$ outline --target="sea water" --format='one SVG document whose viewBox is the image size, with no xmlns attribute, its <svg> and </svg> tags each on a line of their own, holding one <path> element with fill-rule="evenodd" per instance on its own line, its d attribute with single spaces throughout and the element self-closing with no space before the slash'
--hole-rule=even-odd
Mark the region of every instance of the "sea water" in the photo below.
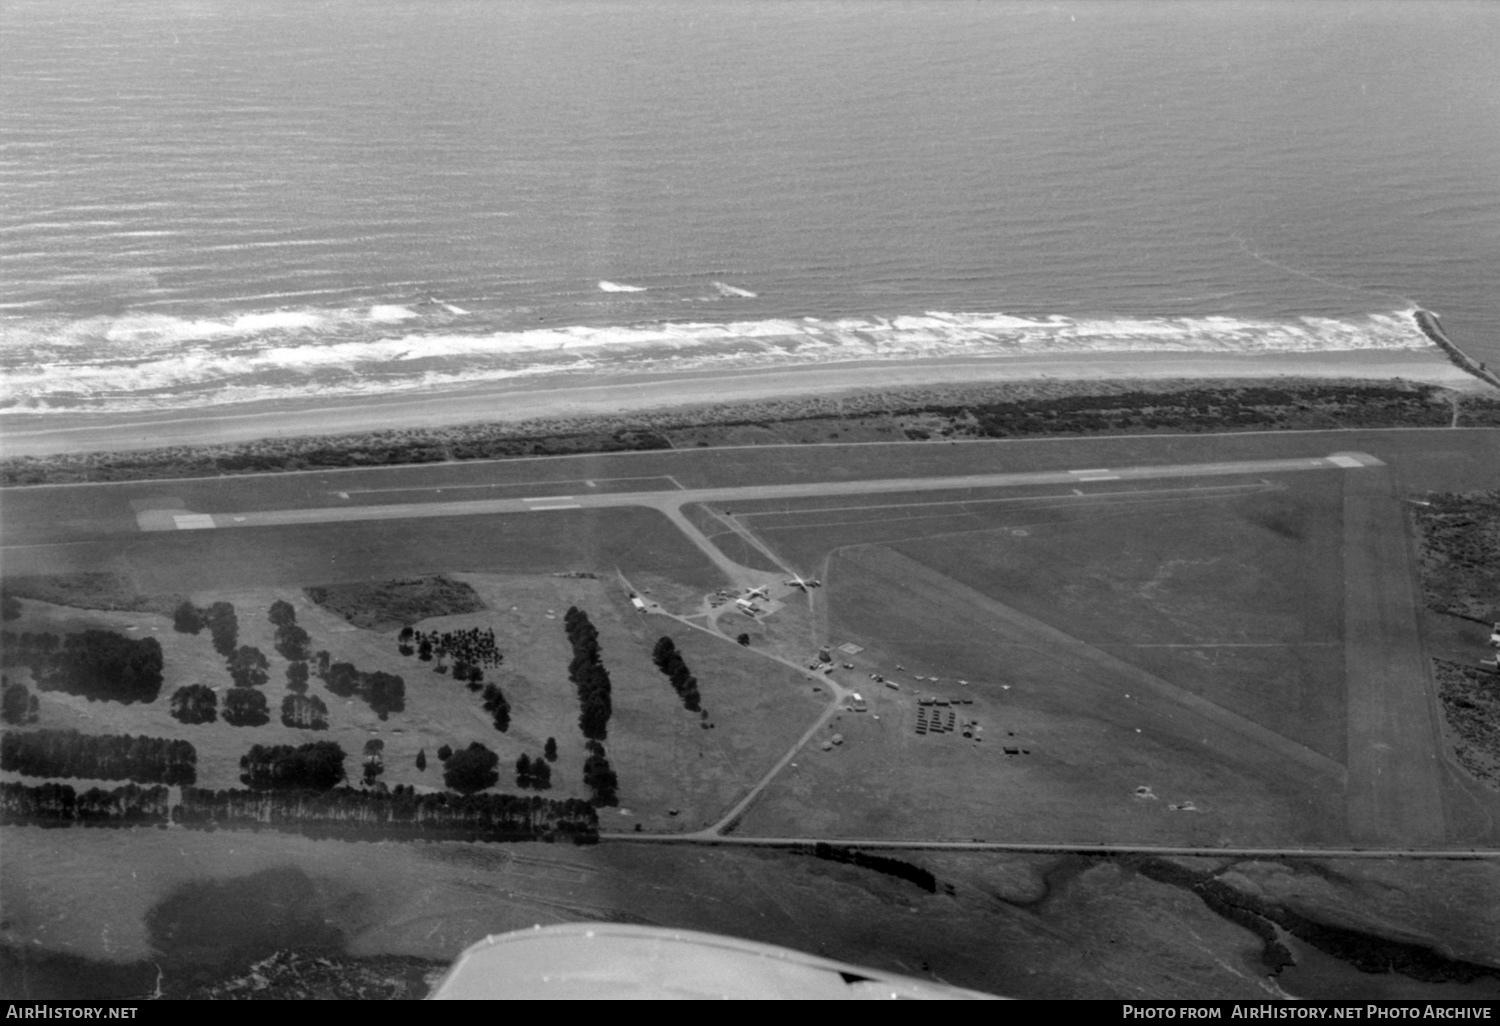
<svg viewBox="0 0 1500 1026">
<path fill-rule="evenodd" d="M 0 0 L 0 414 L 185 408 L 294 395 L 374 395 L 568 372 L 600 373 L 1047 352 L 1275 352 L 1425 348 L 1408 311 L 1436 309 L 1454 340 L 1478 359 L 1500 364 L 1500 8 L 1490 4 L 629 3 L 155 0 Z"/>
</svg>

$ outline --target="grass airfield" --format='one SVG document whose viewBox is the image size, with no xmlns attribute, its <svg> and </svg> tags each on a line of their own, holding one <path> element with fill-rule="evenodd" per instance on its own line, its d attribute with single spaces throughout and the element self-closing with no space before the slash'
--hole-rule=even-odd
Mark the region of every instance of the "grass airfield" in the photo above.
<svg viewBox="0 0 1500 1026">
<path fill-rule="evenodd" d="M 648 508 L 596 509 L 231 530 L 140 533 L 134 503 L 176 499 L 193 511 L 251 509 L 247 479 L 14 491 L 4 494 L 6 575 L 112 570 L 146 593 L 235 602 L 242 639 L 270 657 L 272 723 L 257 729 L 177 725 L 165 708 L 182 683 L 230 683 L 206 636 L 178 636 L 160 614 L 76 609 L 27 600 L 17 630 L 107 627 L 162 639 L 167 679 L 157 703 L 123 707 L 43 692 L 41 726 L 188 738 L 198 747 L 201 786 L 238 787 L 238 758 L 249 745 L 339 740 L 355 773 L 365 740 L 384 740 L 387 785 L 441 786 L 436 747 L 482 741 L 500 753 L 504 792 L 515 756 L 558 738 L 551 797 L 581 796 L 582 749 L 561 614 L 576 603 L 594 619 L 615 690 L 608 750 L 620 778 L 620 809 L 601 809 L 601 829 L 672 836 L 727 825 L 729 837 L 944 839 L 1215 848 L 1495 847 L 1500 801 L 1450 764 L 1431 727 L 1440 832 L 1414 817 L 1410 833 L 1370 839 L 1350 823 L 1352 754 L 1384 740 L 1351 729 L 1349 598 L 1345 587 L 1347 474 L 1388 474 L 1392 508 L 1409 489 L 1494 487 L 1493 433 L 1432 431 L 801 449 L 778 453 L 785 478 L 838 480 L 964 468 L 1045 469 L 1366 451 L 1388 468 L 1039 489 L 735 503 L 730 518 L 685 507 L 691 525 L 751 575 L 780 566 L 825 582 L 811 593 L 773 588 L 775 612 L 754 619 L 705 597 L 732 584 L 675 523 Z M 150 951 L 140 912 L 190 880 L 297 864 L 349 901 L 337 922 L 356 951 L 418 953 L 443 959 L 483 933 L 538 922 L 621 916 L 734 933 L 843 958 L 1012 994 L 1086 995 L 994 936 L 1032 945 L 1044 935 L 1110 964 L 1090 994 L 1267 994 L 1251 935 L 1207 913 L 1191 894 L 1136 878 L 1126 866 L 1049 857 L 1016 869 L 1016 893 L 988 879 L 1002 859 L 913 852 L 913 862 L 950 869 L 961 899 L 901 892 L 899 883 L 795 854 L 613 845 L 569 856 L 531 846 L 355 845 L 258 834 L 7 829 L 5 939 L 119 961 Z M 420 630 L 491 626 L 507 659 L 495 679 L 513 704 L 511 731 L 496 733 L 474 694 L 396 650 L 393 632 L 362 631 L 305 600 L 302 586 L 443 572 L 473 586 L 488 609 L 419 623 Z M 330 731 L 297 731 L 278 724 L 285 672 L 264 613 L 275 598 L 292 600 L 316 650 L 407 679 L 407 711 L 382 724 L 363 704 L 328 696 Z M 462 484 L 530 491 L 538 462 L 271 477 L 258 508 L 315 507 L 352 480 L 413 495 Z M 1428 863 L 1348 888 L 1386 910 L 1366 924 L 1375 932 L 1443 935 L 1394 894 L 1424 875 L 1451 881 L 1450 908 L 1489 871 Z M 589 458 L 588 474 L 705 484 L 696 453 Z M 669 633 L 698 678 L 714 730 L 685 711 L 649 658 L 652 643 Z M 155 860 L 154 883 L 88 924 L 66 892 L 97 893 L 123 864 Z M 982 726 L 982 739 L 915 730 L 919 695 L 972 700 L 949 710 Z M 1147 943 L 1157 955 L 1123 960 L 1082 939 L 1101 916 L 1118 942 Z M 1322 915 L 1339 904 L 1300 870 L 1290 870 L 1303 911 Z M 836 711 L 803 745 L 798 740 L 831 706 L 833 682 L 866 698 L 867 712 Z M 1202 965 L 1170 935 L 1185 925 L 1221 954 L 1219 969 Z M 763 449 L 735 454 L 743 481 L 775 479 Z M 831 679 L 805 668 L 820 646 L 849 643 Z M 730 824 L 724 816 L 762 781 L 765 786 Z M 654 604 L 646 615 L 630 607 L 631 589 Z M 1381 613 L 1420 624 L 1398 601 Z M 557 487 L 579 479 L 555 460 Z M 1407 809 L 1413 793 L 1375 798 Z"/>
</svg>

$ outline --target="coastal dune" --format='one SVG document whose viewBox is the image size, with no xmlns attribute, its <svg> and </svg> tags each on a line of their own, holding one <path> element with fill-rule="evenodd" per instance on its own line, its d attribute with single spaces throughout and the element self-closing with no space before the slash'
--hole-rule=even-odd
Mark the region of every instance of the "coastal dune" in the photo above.
<svg viewBox="0 0 1500 1026">
<path fill-rule="evenodd" d="M 828 363 L 803 366 L 657 373 L 563 374 L 380 396 L 293 398 L 147 412 L 7 414 L 0 421 L 0 456 L 14 457 L 242 442 L 268 438 L 331 436 L 392 429 L 433 428 L 480 422 L 512 422 L 642 414 L 691 406 L 842 395 L 948 384 L 1067 384 L 1072 391 L 1085 391 L 1089 381 L 1191 379 L 1213 382 L 1285 378 L 1423 382 L 1460 390 L 1488 391 L 1487 385 L 1449 360 L 1437 345 L 1424 348 L 1251 354 L 1160 352 L 1110 354 L 1082 353 Z"/>
</svg>

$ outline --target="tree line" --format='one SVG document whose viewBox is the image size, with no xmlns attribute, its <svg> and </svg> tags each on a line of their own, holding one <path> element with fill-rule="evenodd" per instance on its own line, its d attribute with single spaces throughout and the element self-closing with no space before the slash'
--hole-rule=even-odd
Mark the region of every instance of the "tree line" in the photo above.
<svg viewBox="0 0 1500 1026">
<path fill-rule="evenodd" d="M 653 651 L 653 659 L 659 670 L 667 676 L 671 685 L 683 702 L 685 709 L 691 712 L 701 712 L 701 699 L 697 684 L 696 677 L 691 674 L 681 654 L 670 637 L 664 636 L 657 641 Z"/>
<path fill-rule="evenodd" d="M 276 791 L 183 789 L 182 801 L 171 810 L 172 821 L 188 828 L 266 828 L 315 836 L 350 836 L 365 840 L 425 838 L 477 841 L 572 840 L 577 844 L 597 841 L 598 821 L 594 808 L 580 799 L 550 800 L 539 796 L 430 794 L 418 795 L 410 787 L 398 787 L 389 791 L 340 788 L 324 791 Z"/>
<path fill-rule="evenodd" d="M 144 788 L 132 783 L 110 790 L 92 788 L 80 795 L 69 785 L 50 782 L 35 786 L 9 782 L 0 784 L 0 825 L 73 826 L 116 826 L 167 825 L 170 813 L 170 789 L 160 784 Z"/>
<path fill-rule="evenodd" d="M 592 792 L 590 801 L 593 806 L 613 806 L 618 804 L 617 792 L 618 788 L 618 779 L 609 762 L 603 745 L 598 740 L 590 739 L 585 743 L 587 754 L 584 766 L 583 775 L 584 783 Z"/>
<path fill-rule="evenodd" d="M 269 746 L 253 745 L 240 760 L 241 783 L 255 790 L 329 790 L 347 778 L 344 764 L 346 756 L 341 746 L 335 742 L 323 741 L 296 746 L 284 745 Z"/>
<path fill-rule="evenodd" d="M 87 735 L 74 730 L 49 730 L 9 731 L 0 736 L 0 768 L 30 776 L 117 780 L 176 785 L 195 783 L 197 752 L 188 741 L 128 735 Z"/>
<path fill-rule="evenodd" d="M 61 636 L 50 633 L 0 632 L 0 648 L 6 665 L 25 665 L 31 668 L 33 679 L 40 690 L 56 690 L 94 700 L 116 701 L 125 704 L 154 701 L 158 697 L 162 683 L 163 658 L 160 643 L 154 638 L 131 639 L 108 630 L 90 629 Z"/>
<path fill-rule="evenodd" d="M 847 848 L 820 842 L 815 845 L 813 853 L 817 858 L 857 866 L 909 881 L 929 893 L 937 893 L 937 880 L 931 872 L 921 867 L 890 857 L 868 854 Z"/>
<path fill-rule="evenodd" d="M 607 738 L 607 726 L 612 710 L 610 677 L 601 660 L 597 630 L 584 612 L 573 606 L 567 611 L 564 623 L 566 634 L 572 646 L 574 654 L 569 667 L 569 677 L 576 687 L 580 702 L 580 729 L 587 739 L 601 741 Z"/>
</svg>

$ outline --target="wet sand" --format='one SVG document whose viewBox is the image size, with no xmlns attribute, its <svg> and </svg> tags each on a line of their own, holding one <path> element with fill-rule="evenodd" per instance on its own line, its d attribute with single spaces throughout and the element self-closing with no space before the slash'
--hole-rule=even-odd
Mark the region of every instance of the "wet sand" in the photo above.
<svg viewBox="0 0 1500 1026">
<path fill-rule="evenodd" d="M 569 375 L 380 397 L 310 398 L 147 413 L 14 414 L 0 418 L 0 454 L 5 457 L 252 441 L 261 438 L 340 435 L 392 429 L 432 428 L 477 422 L 615 416 L 701 405 L 855 393 L 933 385 L 1053 381 L 1199 379 L 1209 382 L 1280 377 L 1420 381 L 1463 390 L 1488 390 L 1484 384 L 1457 367 L 1436 346 L 1426 349 L 1248 355 L 1159 353 L 1101 354 L 1056 354 L 1032 357 L 943 358 L 893 362 L 855 362 L 782 368 L 602 376 Z"/>
</svg>

